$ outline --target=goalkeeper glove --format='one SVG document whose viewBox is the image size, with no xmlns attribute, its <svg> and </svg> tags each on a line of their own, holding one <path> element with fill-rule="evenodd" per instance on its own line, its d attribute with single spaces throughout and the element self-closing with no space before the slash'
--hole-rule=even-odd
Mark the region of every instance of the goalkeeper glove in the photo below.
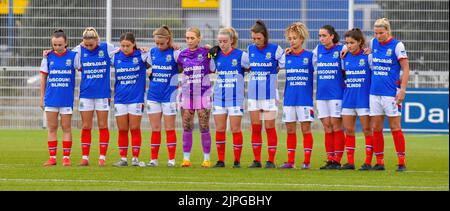
<svg viewBox="0 0 450 211">
<path fill-rule="evenodd" d="M 216 58 L 220 50 L 220 47 L 218 46 L 214 46 L 214 47 L 210 49 L 208 53 L 208 57 L 209 59 L 213 59 Z"/>
</svg>

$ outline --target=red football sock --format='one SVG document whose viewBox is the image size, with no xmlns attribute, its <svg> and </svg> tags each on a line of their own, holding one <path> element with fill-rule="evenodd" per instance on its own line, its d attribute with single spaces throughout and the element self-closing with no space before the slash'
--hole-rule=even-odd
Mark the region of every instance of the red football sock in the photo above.
<svg viewBox="0 0 450 211">
<path fill-rule="evenodd" d="M 374 153 L 376 156 L 377 164 L 379 165 L 383 165 L 384 163 L 384 139 L 383 132 L 381 131 L 374 131 L 373 134 L 373 147 Z"/>
<path fill-rule="evenodd" d="M 132 146 L 132 148 L 133 158 L 137 158 L 139 157 L 141 144 L 142 143 L 141 130 L 139 129 L 133 129 L 135 130 L 131 130 Z"/>
<path fill-rule="evenodd" d="M 328 161 L 332 161 L 335 155 L 335 150 L 334 137 L 334 133 L 332 132 L 330 133 L 325 133 L 325 147 L 327 155 L 327 159 Z"/>
<path fill-rule="evenodd" d="M 100 156 L 106 156 L 108 148 L 110 136 L 109 138 L 109 129 L 107 128 L 102 128 L 100 129 L 99 130 L 99 138 L 100 152 Z"/>
<path fill-rule="evenodd" d="M 176 134 L 175 130 L 168 130 L 167 132 L 166 130 L 166 135 L 168 151 L 169 155 L 169 160 L 171 160 L 175 159 L 176 148 L 177 142 Z"/>
<path fill-rule="evenodd" d="M 91 142 L 91 129 L 82 129 L 81 133 L 81 137 L 82 155 L 85 156 L 89 156 L 90 152 Z"/>
<path fill-rule="evenodd" d="M 126 130 L 121 130 L 120 132 L 119 130 L 118 144 L 121 158 L 127 158 L 127 154 L 128 150 L 129 140 L 128 131 Z"/>
<path fill-rule="evenodd" d="M 355 161 L 354 160 L 354 155 L 356 144 L 356 140 L 355 136 L 347 135 L 346 138 L 346 143 L 345 143 L 347 155 L 348 164 L 354 165 Z"/>
<path fill-rule="evenodd" d="M 341 129 L 340 131 L 336 131 L 334 132 L 335 146 L 335 155 L 336 155 L 334 160 L 339 163 L 341 163 L 341 161 L 345 148 L 345 135 L 343 131 Z"/>
<path fill-rule="evenodd" d="M 252 125 L 252 135 L 251 139 L 254 156 L 255 160 L 260 162 L 261 160 L 262 139 L 262 133 L 261 135 L 262 125 Z"/>
<path fill-rule="evenodd" d="M 397 152 L 398 160 L 399 165 L 405 165 L 405 144 L 406 146 L 404 135 L 401 129 L 398 131 L 393 131 L 392 134 L 394 141 L 396 152 Z"/>
<path fill-rule="evenodd" d="M 372 161 L 373 153 L 373 136 L 366 136 L 365 139 L 365 143 L 366 147 L 365 148 L 366 156 L 365 163 L 369 165 L 371 165 Z"/>
<path fill-rule="evenodd" d="M 288 132 L 287 137 L 287 141 L 288 159 L 288 163 L 295 163 L 295 158 L 297 142 L 297 138 L 296 133 L 293 133 L 289 134 Z"/>
<path fill-rule="evenodd" d="M 233 141 L 234 161 L 240 162 L 241 154 L 242 152 L 243 136 L 242 132 L 236 132 L 238 133 L 233 133 Z"/>
<path fill-rule="evenodd" d="M 153 131 L 151 137 L 151 159 L 153 160 L 157 160 L 158 158 L 159 151 L 161 143 L 161 132 L 159 131 Z"/>
<path fill-rule="evenodd" d="M 307 133 L 309 134 L 303 134 L 303 138 L 304 154 L 304 164 L 310 164 L 311 157 L 313 146 L 313 137 L 311 133 Z"/>
<path fill-rule="evenodd" d="M 53 141 L 48 141 L 48 148 L 50 157 L 56 157 L 57 151 L 57 140 Z"/>
<path fill-rule="evenodd" d="M 268 142 L 268 152 L 269 156 L 268 161 L 274 163 L 276 153 L 277 149 L 277 135 L 276 128 L 268 128 L 270 129 L 266 129 L 267 136 Z"/>
<path fill-rule="evenodd" d="M 65 157 L 69 157 L 71 153 L 72 143 L 72 141 L 63 141 L 63 156 Z"/>
<path fill-rule="evenodd" d="M 226 138 L 226 133 L 224 132 L 220 132 L 216 131 L 216 144 L 218 155 L 218 160 L 223 162 L 225 160 L 225 156 Z"/>
</svg>

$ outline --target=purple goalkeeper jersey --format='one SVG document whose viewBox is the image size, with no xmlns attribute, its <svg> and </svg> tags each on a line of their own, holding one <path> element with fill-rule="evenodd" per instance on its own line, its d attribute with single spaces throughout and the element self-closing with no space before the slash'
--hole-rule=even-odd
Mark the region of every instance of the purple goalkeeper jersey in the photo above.
<svg viewBox="0 0 450 211">
<path fill-rule="evenodd" d="M 207 55 L 209 50 L 205 48 L 199 48 L 194 51 L 187 49 L 181 52 L 178 59 L 177 63 L 183 70 L 182 88 L 181 95 L 181 104 L 183 109 L 209 109 L 211 106 L 211 93 L 212 93 L 210 80 L 209 75 L 211 72 L 211 61 Z"/>
</svg>

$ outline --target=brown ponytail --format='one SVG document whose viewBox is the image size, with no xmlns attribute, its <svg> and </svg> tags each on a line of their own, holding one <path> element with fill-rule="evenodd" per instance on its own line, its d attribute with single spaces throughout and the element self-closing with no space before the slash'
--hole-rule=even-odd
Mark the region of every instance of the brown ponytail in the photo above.
<svg viewBox="0 0 450 211">
<path fill-rule="evenodd" d="M 338 34 L 333 26 L 329 25 L 326 25 L 320 28 L 323 29 L 327 30 L 330 35 L 334 35 L 333 42 L 335 44 L 336 44 L 340 42 L 340 38 L 339 34 Z"/>
<path fill-rule="evenodd" d="M 136 50 L 138 49 L 136 44 L 136 40 L 134 34 L 131 32 L 126 32 L 122 34 L 120 38 L 120 42 L 124 40 L 130 41 L 130 42 L 134 44 L 134 49 Z"/>
<path fill-rule="evenodd" d="M 265 24 L 262 20 L 257 20 L 255 24 L 251 29 L 251 32 L 256 33 L 261 33 L 265 38 L 265 45 L 267 45 L 269 41 L 269 36 L 267 28 Z"/>
<path fill-rule="evenodd" d="M 52 38 L 60 38 L 62 37 L 67 44 L 67 36 L 63 30 L 61 29 L 58 29 L 54 30 L 54 31 L 51 37 Z M 66 44 L 65 48 L 69 47 Z"/>
</svg>

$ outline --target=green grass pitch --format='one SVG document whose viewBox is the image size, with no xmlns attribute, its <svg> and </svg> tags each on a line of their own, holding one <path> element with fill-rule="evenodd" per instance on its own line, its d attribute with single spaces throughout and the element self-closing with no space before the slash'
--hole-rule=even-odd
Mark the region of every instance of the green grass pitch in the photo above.
<svg viewBox="0 0 450 211">
<path fill-rule="evenodd" d="M 198 130 L 194 134 L 194 141 L 191 159 L 193 163 L 193 167 L 187 169 L 179 167 L 182 160 L 182 150 L 181 133 L 178 133 L 177 160 L 177 167 L 173 168 L 166 167 L 167 157 L 167 150 L 163 133 L 163 143 L 160 150 L 159 167 L 153 168 L 130 167 L 120 168 L 111 165 L 119 159 L 117 144 L 117 131 L 111 131 L 111 139 L 107 159 L 107 166 L 102 168 L 97 166 L 98 150 L 98 136 L 97 131 L 93 131 L 93 141 L 91 151 L 91 165 L 87 167 L 77 167 L 81 156 L 80 131 L 74 129 L 73 134 L 72 167 L 61 167 L 61 142 L 58 143 L 58 165 L 54 167 L 43 167 L 42 165 L 48 158 L 47 144 L 46 140 L 47 130 L 0 130 L 0 190 L 181 190 L 185 191 L 198 190 L 222 190 L 226 191 L 243 190 L 263 190 L 267 191 L 298 190 L 383 190 L 422 191 L 427 190 L 449 191 L 449 135 L 406 135 L 407 147 L 407 163 L 408 171 L 399 173 L 394 170 L 397 162 L 391 134 L 385 133 L 385 161 L 387 170 L 383 172 L 335 171 L 322 171 L 318 170 L 325 160 L 323 137 L 322 133 L 314 133 L 314 147 L 311 170 L 292 169 L 288 170 L 278 169 L 248 169 L 253 157 L 250 142 L 250 132 L 244 132 L 244 149 L 242 155 L 241 169 L 232 169 L 233 154 L 231 145 L 232 141 L 232 135 L 227 133 L 227 148 L 226 161 L 227 167 L 223 169 L 204 169 L 200 167 L 203 158 Z M 286 140 L 286 131 L 278 131 L 279 140 L 276 162 L 279 166 L 287 159 Z M 148 162 L 150 157 L 150 131 L 143 130 L 143 143 L 139 160 Z M 358 168 L 364 160 L 364 140 L 360 133 L 357 137 L 356 164 Z M 298 144 L 296 162 L 298 168 L 303 159 L 302 142 L 301 134 L 298 134 Z M 218 157 L 213 140 L 212 149 L 212 159 L 213 165 Z M 267 144 L 264 134 L 263 160 L 267 158 Z"/>
</svg>

